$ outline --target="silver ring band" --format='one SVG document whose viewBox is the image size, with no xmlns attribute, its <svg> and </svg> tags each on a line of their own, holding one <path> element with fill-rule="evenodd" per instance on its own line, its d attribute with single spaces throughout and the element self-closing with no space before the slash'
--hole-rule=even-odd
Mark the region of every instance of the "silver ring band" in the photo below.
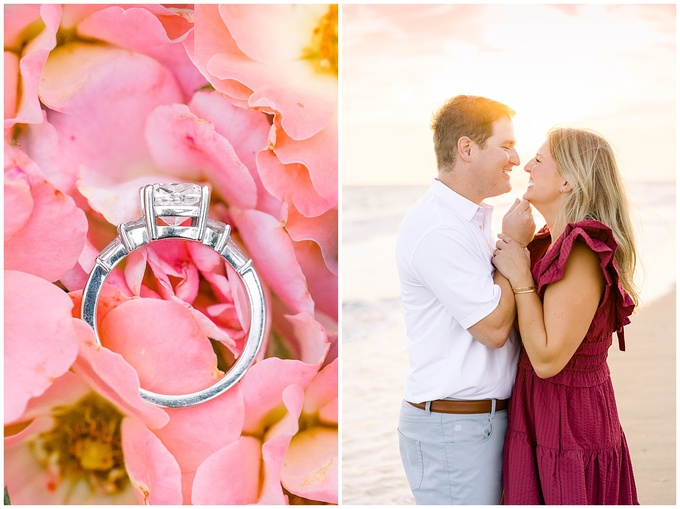
<svg viewBox="0 0 680 509">
<path fill-rule="evenodd" d="M 142 218 L 118 226 L 118 236 L 98 255 L 83 292 L 82 305 L 82 318 L 94 329 L 96 342 L 101 345 L 98 332 L 96 316 L 97 302 L 106 278 L 116 265 L 132 251 L 157 240 L 168 239 L 183 239 L 202 243 L 220 254 L 238 274 L 246 288 L 250 307 L 250 327 L 244 349 L 232 367 L 219 381 L 207 388 L 193 393 L 178 395 L 168 395 L 156 393 L 140 388 L 140 394 L 143 399 L 159 406 L 172 408 L 191 406 L 212 399 L 228 390 L 240 380 L 253 362 L 262 344 L 265 330 L 266 310 L 264 293 L 259 279 L 251 263 L 229 236 L 231 226 L 207 218 L 211 192 L 208 187 L 182 183 L 178 184 L 151 184 L 140 189 Z M 191 226 L 186 224 L 191 218 Z"/>
</svg>

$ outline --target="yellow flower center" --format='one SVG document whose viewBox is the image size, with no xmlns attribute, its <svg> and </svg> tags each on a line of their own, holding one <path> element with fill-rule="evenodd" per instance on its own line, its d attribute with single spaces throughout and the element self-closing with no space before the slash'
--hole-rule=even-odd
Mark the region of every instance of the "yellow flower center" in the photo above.
<svg viewBox="0 0 680 509">
<path fill-rule="evenodd" d="M 58 483 L 69 481 L 75 484 L 84 479 L 95 493 L 105 495 L 112 495 L 122 491 L 130 484 L 124 465 L 121 441 L 120 427 L 123 415 L 106 400 L 94 393 L 90 393 L 70 407 L 57 407 L 54 411 L 55 424 L 51 430 L 42 434 L 31 444 L 33 453 L 45 469 L 52 474 L 49 489 L 55 491 Z"/>
<path fill-rule="evenodd" d="M 328 12 L 320 18 L 319 22 L 313 31 L 310 45 L 304 51 L 304 58 L 311 60 L 318 72 L 333 74 L 338 75 L 338 8 L 337 3 L 329 6 Z"/>
</svg>

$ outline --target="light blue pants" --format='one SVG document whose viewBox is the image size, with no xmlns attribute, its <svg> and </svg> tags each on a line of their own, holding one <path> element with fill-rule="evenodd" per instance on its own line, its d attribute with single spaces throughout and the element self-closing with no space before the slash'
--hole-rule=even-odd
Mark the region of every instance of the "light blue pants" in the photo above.
<svg viewBox="0 0 680 509">
<path fill-rule="evenodd" d="M 481 414 L 444 414 L 418 409 L 403 400 L 401 408 L 398 430 L 401 455 L 409 485 L 418 505 L 456 504 L 494 505 L 500 503 L 502 488 L 502 454 L 507 425 L 507 410 Z"/>
</svg>

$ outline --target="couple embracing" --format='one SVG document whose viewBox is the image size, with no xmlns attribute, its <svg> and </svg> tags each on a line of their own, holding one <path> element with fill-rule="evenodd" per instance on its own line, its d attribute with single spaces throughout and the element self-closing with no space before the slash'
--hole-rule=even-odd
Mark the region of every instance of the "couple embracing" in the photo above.
<svg viewBox="0 0 680 509">
<path fill-rule="evenodd" d="M 438 175 L 428 190 L 403 219 L 397 241 L 397 261 L 408 336 L 409 367 L 398 427 L 401 454 L 409 484 L 417 504 L 638 504 L 629 450 L 619 419 L 606 359 L 615 331 L 620 349 L 624 349 L 623 329 L 638 300 L 633 278 L 636 258 L 627 200 L 611 146 L 599 134 L 584 129 L 554 128 L 524 170 L 528 173 L 529 187 L 503 217 L 502 232 L 494 239 L 491 232 L 492 208 L 482 200 L 511 191 L 510 172 L 520 164 L 512 121 L 513 109 L 484 97 L 458 96 L 449 100 L 434 116 L 433 126 Z M 536 235 L 531 206 L 548 222 Z"/>
</svg>

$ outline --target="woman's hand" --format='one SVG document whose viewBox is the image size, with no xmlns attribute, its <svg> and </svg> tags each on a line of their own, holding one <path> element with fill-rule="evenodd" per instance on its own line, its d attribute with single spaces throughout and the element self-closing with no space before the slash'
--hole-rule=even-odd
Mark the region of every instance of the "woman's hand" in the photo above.
<svg viewBox="0 0 680 509">
<path fill-rule="evenodd" d="M 530 203 L 524 199 L 517 199 L 503 217 L 502 224 L 502 233 L 508 235 L 523 246 L 527 246 L 532 239 L 535 232 L 535 224 Z"/>
<path fill-rule="evenodd" d="M 496 248 L 493 254 L 492 262 L 499 272 L 509 280 L 513 288 L 533 286 L 534 283 L 530 268 L 530 258 L 529 251 L 508 235 L 502 233 L 498 235 L 499 239 L 496 244 Z"/>
</svg>

